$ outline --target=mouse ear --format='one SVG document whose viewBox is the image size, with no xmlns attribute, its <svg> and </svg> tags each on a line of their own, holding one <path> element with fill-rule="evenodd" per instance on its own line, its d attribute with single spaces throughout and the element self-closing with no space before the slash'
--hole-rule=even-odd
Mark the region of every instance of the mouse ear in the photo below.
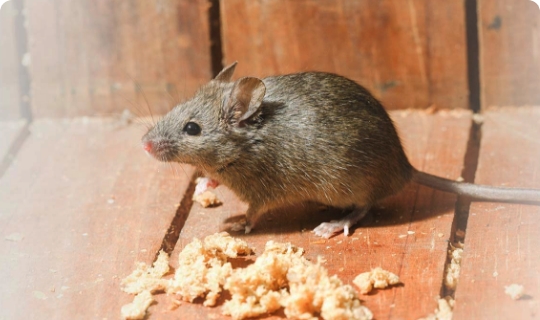
<svg viewBox="0 0 540 320">
<path fill-rule="evenodd" d="M 237 66 L 237 61 L 233 62 L 233 63 L 226 67 L 221 71 L 219 73 L 214 79 L 220 81 L 229 82 L 235 70 L 236 64 Z"/>
<path fill-rule="evenodd" d="M 260 79 L 251 77 L 245 77 L 236 81 L 227 100 L 225 102 L 222 110 L 221 117 L 226 123 L 238 126 L 243 126 L 245 122 L 259 113 L 266 90 L 264 83 Z"/>
</svg>

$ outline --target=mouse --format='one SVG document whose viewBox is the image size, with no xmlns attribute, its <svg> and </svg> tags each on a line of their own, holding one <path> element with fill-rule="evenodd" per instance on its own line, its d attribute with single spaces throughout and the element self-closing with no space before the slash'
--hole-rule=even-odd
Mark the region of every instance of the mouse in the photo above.
<svg viewBox="0 0 540 320">
<path fill-rule="evenodd" d="M 313 230 L 316 235 L 327 238 L 342 232 L 348 236 L 351 227 L 361 220 L 376 203 L 399 192 L 408 184 L 413 182 L 440 190 L 483 201 L 512 202 L 540 204 L 540 190 L 497 187 L 454 181 L 419 171 L 410 164 L 392 120 L 380 102 L 365 88 L 354 81 L 336 74 L 323 72 L 305 72 L 259 78 L 248 77 L 232 80 L 237 61 L 224 68 L 214 79 L 201 87 L 193 97 L 175 107 L 154 125 L 141 139 L 144 150 L 159 161 L 185 163 L 196 166 L 204 175 L 202 190 L 207 186 L 225 185 L 247 204 L 245 232 L 250 233 L 263 213 L 286 205 L 309 201 L 348 211 L 345 217 L 320 224 Z"/>
</svg>

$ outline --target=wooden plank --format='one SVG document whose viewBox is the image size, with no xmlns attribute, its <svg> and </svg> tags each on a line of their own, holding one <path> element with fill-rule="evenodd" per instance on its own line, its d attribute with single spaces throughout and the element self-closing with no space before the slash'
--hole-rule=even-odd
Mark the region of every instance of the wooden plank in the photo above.
<svg viewBox="0 0 540 320">
<path fill-rule="evenodd" d="M 481 94 L 483 107 L 498 106 L 512 106 L 535 105 L 540 104 L 540 93 L 538 89 L 540 85 L 540 12 L 535 2 L 524 0 L 520 1 L 504 0 L 478 0 L 481 77 Z"/>
<path fill-rule="evenodd" d="M 238 59 L 237 75 L 261 76 L 311 70 L 334 72 L 353 79 L 365 86 L 390 109 L 425 108 L 434 105 L 443 108 L 468 108 L 468 87 L 467 76 L 464 2 L 454 1 L 437 2 L 417 0 L 404 3 L 400 0 L 366 1 L 318 1 L 312 0 L 290 1 L 285 0 L 264 1 L 229 0 L 221 2 L 223 51 L 225 60 L 229 63 Z"/>
<path fill-rule="evenodd" d="M 0 140 L 0 159 L 5 159 L 5 157 L 12 157 L 8 154 L 13 147 L 13 144 L 18 140 L 22 132 L 26 126 L 26 120 L 19 120 L 17 121 L 0 121 L 0 137 L 2 137 Z"/>
<path fill-rule="evenodd" d="M 321 222 L 330 220 L 335 213 L 323 214 L 312 208 L 293 207 L 270 213 L 263 217 L 261 225 L 250 234 L 230 231 L 231 224 L 242 218 L 246 208 L 231 192 L 221 186 L 215 192 L 224 202 L 224 206 L 204 210 L 197 203 L 193 206 L 171 258 L 171 266 L 177 265 L 177 254 L 194 237 L 201 238 L 222 230 L 228 230 L 235 236 L 245 239 L 260 253 L 268 240 L 290 242 L 306 249 L 306 256 L 312 260 L 321 254 L 327 261 L 326 265 L 332 274 L 336 274 L 347 284 L 358 274 L 379 266 L 398 274 L 405 285 L 360 297 L 372 311 L 377 319 L 416 319 L 432 313 L 436 306 L 436 297 L 440 292 L 448 242 L 450 235 L 456 196 L 431 190 L 427 188 L 410 185 L 403 193 L 386 201 L 359 225 L 350 237 L 338 236 L 325 241 L 308 232 Z M 460 176 L 470 125 L 470 114 L 461 110 L 430 115 L 424 112 L 405 111 L 391 113 L 398 125 L 412 162 L 417 168 L 449 178 L 456 178 Z M 220 315 L 220 308 L 203 308 L 201 304 L 184 303 L 176 311 L 167 310 L 171 303 L 166 296 L 161 296 L 157 305 L 150 308 L 151 319 L 227 319 Z"/>
<path fill-rule="evenodd" d="M 120 278 L 131 272 L 135 261 L 152 261 L 173 218 L 193 170 L 187 167 L 172 169 L 167 165 L 162 165 L 144 154 L 140 146 L 141 128 L 133 125 L 125 126 L 114 120 L 81 119 L 65 121 L 39 120 L 30 125 L 31 134 L 20 150 L 16 159 L 0 180 L 0 273 L 3 277 L 0 292 L 2 299 L 2 319 L 117 319 L 121 306 L 131 299 L 126 296 L 119 296 Z"/>
<path fill-rule="evenodd" d="M 189 96 L 198 86 L 211 78 L 207 11 L 208 3 L 204 0 L 190 1 L 186 0 L 176 1 L 170 0 L 153 3 L 145 1 L 72 1 L 64 0 L 44 1 L 26 2 L 29 40 L 29 51 L 32 58 L 30 73 L 32 78 L 33 110 L 36 117 L 57 117 L 89 115 L 108 115 L 128 109 L 140 116 L 148 115 L 150 109 L 157 114 L 166 112 L 181 99 Z"/>
<path fill-rule="evenodd" d="M 540 312 L 540 305 L 538 301 L 540 294 L 540 238 L 538 231 L 540 227 L 540 206 L 494 203 L 472 203 L 468 220 L 464 252 L 461 268 L 461 273 L 456 293 L 455 319 L 526 319 L 535 318 Z M 540 140 L 540 108 L 519 108 L 490 109 L 485 112 L 479 161 L 476 176 L 476 182 L 484 184 L 512 187 L 540 188 Z M 524 286 L 527 296 L 515 302 L 506 294 L 504 287 L 516 283 Z"/>
<path fill-rule="evenodd" d="M 19 84 L 19 67 L 21 62 L 17 50 L 16 37 L 15 20 L 18 13 L 16 10 L 14 2 L 12 1 L 1 5 L 0 12 L 0 49 L 0 84 L 0 120 L 12 120 L 21 118 L 20 107 L 21 92 Z"/>
</svg>

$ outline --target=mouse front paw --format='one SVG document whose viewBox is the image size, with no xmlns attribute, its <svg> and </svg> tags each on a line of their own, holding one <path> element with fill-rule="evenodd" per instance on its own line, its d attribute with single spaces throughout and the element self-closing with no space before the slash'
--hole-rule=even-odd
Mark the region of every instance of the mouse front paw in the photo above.
<svg viewBox="0 0 540 320">
<path fill-rule="evenodd" d="M 219 186 L 219 182 L 213 179 L 205 177 L 201 177 L 196 179 L 196 187 L 194 192 L 194 196 L 200 195 L 200 194 L 204 193 L 207 189 L 211 188 L 215 188 Z"/>
</svg>

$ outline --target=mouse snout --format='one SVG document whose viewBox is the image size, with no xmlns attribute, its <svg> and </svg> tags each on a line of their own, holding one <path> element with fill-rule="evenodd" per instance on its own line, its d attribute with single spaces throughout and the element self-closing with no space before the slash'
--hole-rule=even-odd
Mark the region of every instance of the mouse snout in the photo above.
<svg viewBox="0 0 540 320">
<path fill-rule="evenodd" d="M 152 141 L 146 141 L 142 143 L 143 149 L 148 153 L 152 153 L 154 149 L 154 145 Z"/>
<path fill-rule="evenodd" d="M 174 157 L 175 151 L 174 143 L 170 140 L 161 138 L 153 139 L 143 138 L 142 144 L 142 148 L 144 149 L 147 154 L 161 161 L 170 161 Z"/>
</svg>

